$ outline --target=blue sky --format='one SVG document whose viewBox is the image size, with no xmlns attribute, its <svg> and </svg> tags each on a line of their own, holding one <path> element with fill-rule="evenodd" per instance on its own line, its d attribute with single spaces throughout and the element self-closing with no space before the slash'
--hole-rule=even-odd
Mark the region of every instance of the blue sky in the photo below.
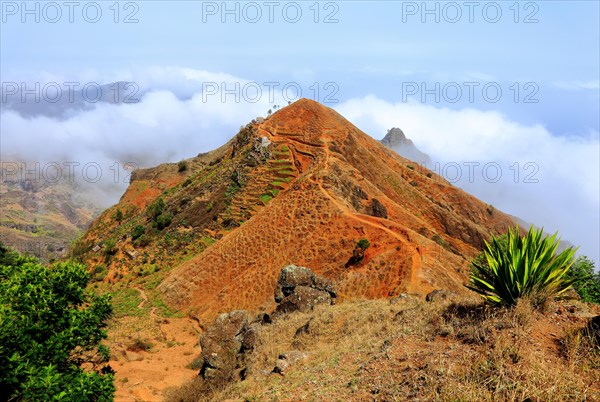
<svg viewBox="0 0 600 402">
<path fill-rule="evenodd" d="M 280 88 L 289 83 L 298 83 L 304 97 L 315 98 L 338 110 L 377 140 L 392 126 L 401 127 L 417 146 L 442 163 L 494 162 L 503 167 L 504 179 L 494 184 L 482 179 L 455 183 L 498 208 L 562 234 L 599 262 L 600 152 L 598 138 L 600 122 L 600 10 L 598 1 L 404 2 L 400 1 L 216 2 L 184 1 L 76 2 L 72 23 L 65 3 L 26 2 L 33 13 L 23 15 L 22 2 L 2 1 L 0 52 L 1 82 L 40 83 L 132 81 L 151 93 L 139 105 L 103 106 L 73 115 L 69 119 L 23 118 L 4 109 L 1 130 L 2 152 L 47 160 L 55 158 L 103 159 L 108 167 L 112 161 L 137 160 L 141 166 L 189 157 L 222 144 L 245 122 L 268 109 L 271 102 L 263 95 L 258 102 L 235 101 L 215 95 L 205 102 L 200 95 L 206 82 L 255 83 L 277 82 L 276 103 L 286 103 Z M 539 183 L 523 183 L 524 164 L 535 163 L 539 168 Z M 521 175 L 515 184 L 510 169 L 518 161 Z M 269 22 L 269 4 L 273 4 L 273 22 Z M 236 13 L 223 15 L 224 5 Z M 98 8 L 103 14 L 92 24 Z M 125 23 L 127 17 L 138 22 Z M 113 193 L 108 202 L 118 199 Z"/>
<path fill-rule="evenodd" d="M 474 104 L 479 108 L 504 110 L 523 122 L 540 121 L 556 133 L 598 131 L 600 34 L 598 25 L 600 10 L 597 1 L 477 2 L 468 8 L 465 2 L 342 1 L 338 2 L 298 2 L 303 15 L 297 23 L 286 22 L 294 17 L 295 8 L 284 1 L 273 7 L 273 23 L 269 22 L 268 8 L 265 2 L 239 2 L 161 1 L 121 2 L 116 17 L 114 2 L 98 2 L 103 14 L 97 23 L 86 23 L 83 11 L 84 1 L 73 12 L 74 23 L 68 22 L 68 8 L 61 6 L 62 18 L 50 24 L 55 10 L 40 7 L 40 22 L 36 23 L 32 14 L 22 16 L 21 2 L 3 2 L 2 59 L 3 79 L 34 77 L 41 71 L 74 76 L 86 71 L 108 72 L 143 68 L 149 66 L 176 66 L 229 74 L 257 81 L 294 81 L 337 82 L 340 101 L 373 93 L 391 101 L 402 100 L 402 82 L 425 82 L 430 86 L 452 82 L 499 82 L 504 93 L 498 104 L 492 104 L 476 95 Z M 536 104 L 523 104 L 523 97 L 529 92 L 521 87 L 531 81 L 537 85 Z M 519 101 L 515 102 L 515 91 L 508 88 L 516 82 L 521 86 Z M 458 108 L 465 102 L 449 103 L 442 100 L 442 106 Z M 222 14 L 225 7 L 239 10 L 238 14 Z M 262 17 L 253 24 L 255 10 L 260 10 Z M 424 7 L 440 13 L 422 15 Z M 497 23 L 493 22 L 498 7 L 502 14 Z M 451 22 L 458 11 L 462 14 L 456 23 Z M 87 15 L 94 16 L 95 8 L 87 8 Z M 318 23 L 314 23 L 315 9 L 319 9 Z M 123 23 L 127 16 L 138 23 Z M 38 2 L 29 2 L 27 6 L 33 9 Z M 217 14 L 207 14 L 214 5 Z M 338 22 L 325 23 L 326 19 Z"/>
</svg>

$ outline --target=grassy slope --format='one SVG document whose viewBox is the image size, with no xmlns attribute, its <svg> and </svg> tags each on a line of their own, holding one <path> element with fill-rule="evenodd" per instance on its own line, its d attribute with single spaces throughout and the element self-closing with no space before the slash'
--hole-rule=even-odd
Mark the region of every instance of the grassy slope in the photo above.
<svg viewBox="0 0 600 402">
<path fill-rule="evenodd" d="M 295 313 L 263 328 L 258 346 L 251 356 L 250 378 L 210 394 L 199 392 L 201 382 L 196 380 L 172 394 L 167 400 L 321 401 L 464 400 L 556 401 L 577 400 L 600 401 L 600 353 L 583 344 L 578 331 L 585 326 L 586 317 L 600 313 L 599 307 L 576 302 L 558 302 L 550 305 L 544 314 L 532 311 L 525 303 L 512 310 L 485 311 L 477 300 L 461 300 L 458 305 L 442 302 L 428 303 L 422 300 L 408 297 L 393 304 L 387 300 L 355 301 L 333 306 L 322 306 L 309 314 Z M 294 349 L 309 352 L 309 358 L 293 367 L 285 376 L 270 373 L 279 354 Z M 295 331 L 311 319 L 309 333 L 294 338 Z"/>
</svg>

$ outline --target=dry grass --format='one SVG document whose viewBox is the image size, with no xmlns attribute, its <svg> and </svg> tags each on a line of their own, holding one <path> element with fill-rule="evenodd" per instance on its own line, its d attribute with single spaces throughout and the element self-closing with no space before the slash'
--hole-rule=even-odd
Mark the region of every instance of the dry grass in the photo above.
<svg viewBox="0 0 600 402">
<path fill-rule="evenodd" d="M 600 401 L 600 389 L 597 380 L 600 376 L 598 348 L 584 332 L 585 320 L 576 315 L 554 313 L 560 305 L 549 305 L 545 313 L 540 313 L 524 302 L 511 309 L 490 309 L 475 301 L 429 303 L 408 297 L 396 304 L 383 300 L 349 302 L 334 306 L 321 306 L 311 313 L 294 313 L 263 327 L 259 343 L 250 357 L 248 379 L 207 393 L 200 392 L 202 380 L 189 384 L 171 396 L 170 400 L 185 401 L 189 400 L 308 401 L 381 401 L 410 400 L 469 401 L 475 400 L 522 401 Z M 278 355 L 291 349 L 309 352 L 309 359 L 293 367 L 285 376 L 271 373 Z M 577 311 L 591 315 L 588 305 L 580 304 Z M 310 319 L 308 330 L 302 329 Z"/>
</svg>

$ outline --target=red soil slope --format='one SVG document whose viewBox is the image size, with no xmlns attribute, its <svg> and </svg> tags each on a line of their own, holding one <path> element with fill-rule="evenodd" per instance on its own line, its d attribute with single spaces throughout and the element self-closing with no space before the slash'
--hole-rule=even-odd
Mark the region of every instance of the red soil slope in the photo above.
<svg viewBox="0 0 600 402">
<path fill-rule="evenodd" d="M 450 184 L 435 174 L 401 157 L 364 133 L 336 112 L 313 101 L 302 99 L 253 126 L 256 138 L 267 137 L 278 154 L 248 174 L 246 188 L 231 202 L 248 218 L 235 229 L 222 231 L 214 244 L 172 270 L 158 288 L 169 305 L 208 319 L 218 313 L 240 308 L 255 309 L 271 301 L 278 272 L 286 264 L 304 265 L 337 282 L 341 298 L 384 297 L 404 292 L 423 293 L 439 287 L 461 291 L 467 276 L 468 260 L 478 252 L 490 234 L 502 232 L 513 223 L 512 219 Z M 269 182 L 268 171 L 277 170 L 279 164 L 290 180 L 267 184 L 279 191 L 261 207 L 244 208 L 244 203 L 263 191 L 259 188 Z M 361 263 L 346 267 L 357 241 L 364 238 L 372 243 Z M 377 200 L 387 209 L 387 218 L 373 216 L 373 199 Z M 225 156 L 235 153 L 235 146 L 230 144 Z"/>
</svg>

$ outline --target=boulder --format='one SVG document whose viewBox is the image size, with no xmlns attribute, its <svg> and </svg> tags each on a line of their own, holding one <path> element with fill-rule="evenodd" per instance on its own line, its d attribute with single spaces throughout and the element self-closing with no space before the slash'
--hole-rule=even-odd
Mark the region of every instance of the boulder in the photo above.
<svg viewBox="0 0 600 402">
<path fill-rule="evenodd" d="M 390 299 L 389 298 L 389 303 L 392 304 L 396 304 L 400 303 L 404 301 L 408 298 L 408 295 L 404 293 L 403 293 L 399 295 Z"/>
<path fill-rule="evenodd" d="M 241 310 L 236 310 L 221 315 L 216 319 L 214 324 L 204 333 L 200 339 L 202 366 L 199 374 L 207 381 L 229 381 L 237 378 L 246 371 L 245 362 L 246 358 L 245 354 L 254 348 L 260 324 L 249 322 L 248 312 Z"/>
<path fill-rule="evenodd" d="M 334 300 L 337 296 L 333 283 L 327 279 L 316 275 L 310 269 L 293 265 L 288 265 L 282 269 L 275 289 L 274 296 L 275 300 L 278 304 L 276 311 L 277 314 L 288 313 L 295 311 L 309 311 L 313 309 L 315 305 L 323 303 L 334 304 Z"/>
<path fill-rule="evenodd" d="M 437 289 L 427 294 L 425 300 L 428 302 L 434 302 L 443 300 L 445 301 L 453 298 L 456 295 L 452 292 L 447 290 L 441 289 Z"/>
<path fill-rule="evenodd" d="M 586 330 L 592 339 L 594 339 L 598 346 L 599 348 L 600 346 L 600 315 L 591 318 L 586 327 Z"/>
<path fill-rule="evenodd" d="M 283 375 L 288 371 L 290 367 L 299 362 L 308 359 L 308 353 L 295 350 L 284 353 L 280 354 L 273 370 L 273 372 Z"/>
<path fill-rule="evenodd" d="M 377 199 L 372 199 L 370 205 L 370 210 L 371 208 L 370 215 L 376 217 L 388 219 L 388 213 L 386 207 Z"/>
<path fill-rule="evenodd" d="M 137 361 L 142 361 L 144 358 L 145 357 L 141 354 L 136 352 L 130 351 L 126 351 L 125 354 L 125 358 L 128 362 Z"/>
</svg>

